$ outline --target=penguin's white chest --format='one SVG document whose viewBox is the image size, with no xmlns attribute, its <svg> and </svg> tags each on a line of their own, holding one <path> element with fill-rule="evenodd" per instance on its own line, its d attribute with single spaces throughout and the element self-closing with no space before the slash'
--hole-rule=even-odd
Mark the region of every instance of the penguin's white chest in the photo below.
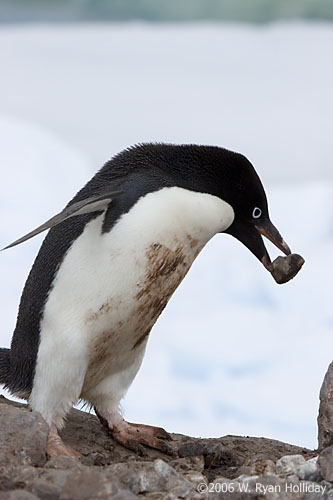
<svg viewBox="0 0 333 500">
<path fill-rule="evenodd" d="M 41 340 L 37 363 L 36 378 L 38 374 L 38 364 L 44 363 L 54 350 L 63 349 L 72 354 L 72 367 L 82 366 L 81 375 L 83 379 L 81 395 L 88 394 L 106 378 L 126 371 L 130 372 L 129 379 L 134 377 L 141 363 L 149 332 L 171 296 L 186 274 L 198 253 L 212 236 L 230 226 L 234 216 L 232 208 L 228 204 L 213 196 L 173 187 L 148 194 L 139 200 L 129 212 L 121 217 L 109 233 L 101 233 L 104 214 L 91 221 L 80 236 L 72 245 L 60 266 L 45 306 L 41 327 Z M 68 370 L 67 366 L 58 366 L 49 369 Z M 66 354 L 64 362 L 68 363 Z"/>
<path fill-rule="evenodd" d="M 135 364 L 137 359 L 144 351 L 150 330 L 165 307 L 169 299 L 187 272 L 195 256 L 183 244 L 175 239 L 167 245 L 160 243 L 151 243 L 142 253 L 140 249 L 132 249 L 132 264 L 124 267 L 120 258 L 118 264 L 114 263 L 113 271 L 119 278 L 117 288 L 105 287 L 104 298 L 96 306 L 88 308 L 85 313 L 85 325 L 88 329 L 87 334 L 89 363 L 84 386 L 85 391 L 94 386 L 107 376 L 121 371 Z"/>
</svg>

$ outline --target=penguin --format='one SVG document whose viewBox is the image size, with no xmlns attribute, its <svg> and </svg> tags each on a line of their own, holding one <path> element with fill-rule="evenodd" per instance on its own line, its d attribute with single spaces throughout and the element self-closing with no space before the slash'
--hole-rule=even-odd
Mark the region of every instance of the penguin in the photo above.
<svg viewBox="0 0 333 500">
<path fill-rule="evenodd" d="M 64 443 L 59 434 L 66 416 L 74 404 L 81 399 L 93 407 L 99 419 L 109 430 L 114 439 L 127 448 L 140 452 L 147 446 L 167 453 L 171 453 L 170 436 L 163 428 L 126 422 L 119 409 L 119 405 L 141 366 L 150 332 L 174 292 L 186 275 L 195 259 L 209 240 L 217 234 L 223 233 L 236 237 L 272 273 L 272 263 L 261 236 L 268 237 L 286 256 L 291 254 L 289 247 L 270 220 L 266 195 L 259 177 L 250 161 L 241 154 L 216 146 L 146 143 L 128 148 L 109 160 L 76 195 L 61 212 L 31 232 L 6 247 L 17 245 L 45 230 L 49 229 L 29 274 L 21 297 L 16 325 L 10 348 L 0 348 L 0 381 L 13 395 L 27 400 L 31 408 L 41 414 L 49 426 L 46 454 L 50 457 L 60 455 L 82 457 L 79 453 Z"/>
</svg>

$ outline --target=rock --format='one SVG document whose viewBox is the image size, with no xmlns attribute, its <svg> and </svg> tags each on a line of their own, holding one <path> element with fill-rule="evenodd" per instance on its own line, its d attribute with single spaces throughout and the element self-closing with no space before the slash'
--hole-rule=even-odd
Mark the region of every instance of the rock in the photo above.
<svg viewBox="0 0 333 500">
<path fill-rule="evenodd" d="M 198 497 L 197 492 L 192 488 L 192 484 L 175 471 L 175 470 L 162 460 L 156 460 L 154 463 L 154 469 L 155 475 L 157 475 L 165 485 L 164 488 L 167 490 L 175 491 L 175 493 L 177 489 L 178 492 L 183 491 L 188 494 L 192 493 L 192 498 Z"/>
<path fill-rule="evenodd" d="M 249 465 L 245 466 L 246 465 L 239 467 L 237 470 L 237 477 L 242 476 L 247 476 L 256 475 L 255 467 L 253 465 L 251 466 Z"/>
<path fill-rule="evenodd" d="M 170 461 L 169 463 L 177 472 L 184 473 L 188 473 L 192 471 L 198 471 L 202 472 L 204 469 L 204 457 L 202 456 L 197 456 L 193 457 L 188 457 L 175 459 Z"/>
<path fill-rule="evenodd" d="M 276 440 L 261 438 L 230 436 L 226 436 L 218 440 L 205 440 L 207 444 L 207 449 L 210 449 L 213 444 L 219 440 L 223 448 L 223 459 L 220 465 L 214 468 L 210 468 L 205 465 L 204 473 L 206 474 L 210 482 L 219 476 L 226 477 L 232 479 L 239 475 L 238 471 L 240 467 L 247 466 L 255 467 L 258 462 L 269 460 L 274 463 L 281 457 L 286 455 L 301 454 L 305 456 L 310 456 L 311 452 L 303 448 L 289 445 Z"/>
<path fill-rule="evenodd" d="M 271 273 L 273 277 L 278 284 L 283 284 L 289 281 L 295 277 L 305 262 L 305 260 L 300 255 L 296 254 L 291 254 L 285 257 L 279 256 L 272 262 L 271 267 L 272 268 Z"/>
<path fill-rule="evenodd" d="M 245 465 L 239 468 L 238 467 L 237 475 L 258 475 L 270 473 L 276 473 L 276 465 L 272 460 L 268 459 L 267 460 L 263 459 L 259 459 L 255 457 L 249 461 L 249 465 Z"/>
<path fill-rule="evenodd" d="M 184 457 L 190 457 L 204 455 L 207 451 L 207 449 L 205 445 L 199 442 L 188 442 L 179 447 L 178 452 L 179 457 L 183 458 Z"/>
<path fill-rule="evenodd" d="M 241 475 L 236 478 L 235 477 L 235 481 L 239 483 L 243 483 L 248 484 L 246 483 L 255 484 L 257 480 L 260 477 L 257 475 L 247 475 L 243 474 L 245 475 Z"/>
<path fill-rule="evenodd" d="M 82 467 L 82 461 L 80 461 L 76 458 L 72 457 L 60 456 L 56 456 L 47 461 L 45 465 L 45 468 L 54 469 L 65 469 L 65 470 L 69 469 L 78 468 Z"/>
<path fill-rule="evenodd" d="M 32 466 L 41 466 L 45 464 L 46 460 L 46 446 L 48 431 L 48 426 L 39 413 L 30 411 L 27 407 L 20 408 L 13 406 L 4 404 L 0 404 L 0 440 L 1 444 L 0 453 L 0 466 L 5 465 L 21 465 L 28 464 Z"/>
<path fill-rule="evenodd" d="M 39 477 L 37 477 L 33 480 L 26 483 L 25 487 L 39 498 L 47 500 L 55 500 L 59 498 L 63 491 L 64 486 L 69 475 L 71 471 L 57 470 L 44 471 L 40 471 Z"/>
<path fill-rule="evenodd" d="M 306 461 L 295 469 L 295 473 L 299 479 L 309 481 L 319 481 L 322 479 L 319 467 L 317 463 L 319 457 L 315 457 L 311 459 L 307 461 Z"/>
<path fill-rule="evenodd" d="M 317 420 L 318 424 L 318 446 L 320 450 L 321 450 L 330 446 L 333 445 L 333 361 L 329 366 L 324 378 L 322 386 L 320 392 L 320 402 L 318 418 Z"/>
<path fill-rule="evenodd" d="M 282 487 L 285 491 L 287 490 L 288 494 L 287 498 L 291 500 L 297 499 L 304 500 L 322 500 L 327 498 L 324 495 L 326 490 L 319 484 L 307 481 L 298 481 L 296 477 L 292 481 L 288 478 L 285 483 Z"/>
<path fill-rule="evenodd" d="M 288 498 L 282 488 L 283 480 L 276 475 L 272 474 L 268 474 L 264 475 L 247 476 L 243 475 L 235 479 L 234 484 L 234 493 L 231 494 L 229 489 L 229 496 L 225 497 L 231 500 L 236 499 L 243 500 L 252 499 L 256 500 L 262 498 L 273 500 L 275 492 L 283 492 L 283 496 L 277 497 L 286 499 Z M 220 498 L 224 500 L 224 496 Z"/>
<path fill-rule="evenodd" d="M 198 472 L 194 471 L 189 473 L 184 474 L 184 478 L 188 480 L 192 485 L 192 486 L 195 490 L 199 484 L 206 481 L 206 477 L 202 474 Z"/>
<path fill-rule="evenodd" d="M 286 475 L 294 474 L 297 468 L 298 467 L 304 464 L 305 460 L 303 456 L 301 455 L 287 455 L 289 456 L 284 456 L 279 459 L 276 463 L 276 470 L 277 474 L 283 475 L 288 476 Z"/>
<path fill-rule="evenodd" d="M 269 473 L 255 476 L 241 476 L 232 481 L 225 478 L 217 478 L 211 486 L 209 491 L 208 500 L 214 499 L 229 500 L 257 500 L 261 499 L 270 500 L 326 500 L 327 486 L 312 482 L 306 481 L 300 481 L 296 476 L 280 477 L 276 474 Z"/>
<path fill-rule="evenodd" d="M 0 468 L 0 489 L 4 491 L 20 489 L 27 489 L 26 486 L 37 478 L 39 477 L 41 469 L 36 468 L 31 466 L 16 466 L 8 465 Z"/>
<path fill-rule="evenodd" d="M 19 467 L 8 469 L 6 475 L 4 469 L 0 470 L 1 486 L 5 489 L 12 489 L 23 488 L 42 500 L 75 500 L 108 499 L 129 500 L 137 498 L 127 486 L 122 483 L 111 471 L 100 468 L 83 466 L 70 470 L 37 468 L 29 467 L 33 472 L 29 474 L 26 467 Z"/>
<path fill-rule="evenodd" d="M 333 445 L 324 449 L 320 454 L 318 460 L 319 469 L 322 476 L 324 480 L 331 482 L 333 482 Z"/>
<path fill-rule="evenodd" d="M 322 480 L 320 483 L 321 488 L 324 488 L 324 492 L 325 494 L 329 493 L 330 494 L 326 497 L 325 498 L 324 496 L 325 500 L 333 500 L 333 487 L 332 483 L 328 482 L 329 481 Z"/>
<path fill-rule="evenodd" d="M 270 439 L 233 436 L 210 439 L 200 439 L 176 434 L 172 435 L 172 447 L 180 452 L 177 458 L 148 448 L 143 458 L 117 444 L 94 416 L 74 409 L 70 414 L 62 435 L 68 444 L 82 453 L 85 457 L 80 460 L 67 457 L 55 457 L 47 461 L 45 455 L 47 427 L 39 415 L 29 411 L 26 406 L 0 398 L 0 412 L 3 416 L 2 437 L 0 444 L 0 456 L 4 457 L 0 470 L 0 494 L 10 499 L 16 499 L 67 500 L 109 499 L 128 500 L 137 498 L 155 500 L 169 499 L 200 500 L 245 498 L 240 487 L 254 481 L 258 477 L 265 477 L 267 482 L 276 476 L 267 473 L 276 471 L 275 462 L 286 455 L 297 455 L 309 458 L 313 455 L 312 451 Z M 218 476 L 229 489 L 226 494 L 215 489 L 212 493 L 199 493 L 199 488 L 211 486 Z M 295 469 L 294 474 L 298 473 L 304 479 L 315 479 L 311 474 L 314 469 L 310 464 L 310 471 Z M 278 479 L 299 482 L 299 476 Z M 250 493 L 250 498 L 257 499 L 258 493 Z M 229 491 L 234 486 L 239 489 L 233 493 Z M 309 467 L 304 460 L 299 466 Z M 37 437 L 36 444 L 31 441 L 33 436 Z M 7 457 L 8 450 L 13 452 Z"/>
<path fill-rule="evenodd" d="M 192 484 L 192 486 L 196 491 L 198 484 L 206 481 L 206 478 L 203 473 L 204 467 L 204 459 L 201 455 L 196 457 L 191 457 L 181 458 L 173 460 L 169 463 L 173 468 Z"/>
<path fill-rule="evenodd" d="M 254 473 L 257 474 L 263 474 L 272 473 L 272 474 L 276 473 L 276 465 L 273 461 L 268 459 L 269 460 L 263 460 L 254 463 Z"/>
<path fill-rule="evenodd" d="M 227 450 L 224 450 L 222 443 L 218 443 L 206 449 L 204 456 L 205 462 L 205 468 L 216 468 L 227 462 L 234 462 L 230 454 Z"/>
<path fill-rule="evenodd" d="M 133 500 L 137 498 L 130 490 L 128 487 L 124 486 L 118 478 L 108 471 L 102 469 L 99 470 L 94 467 L 85 467 L 84 470 L 68 471 L 66 477 L 63 478 L 64 482 L 59 481 L 57 485 L 61 492 L 60 494 L 61 500 L 81 500 L 102 499 L 107 500 L 111 499 L 118 500 Z M 64 471 L 55 471 L 58 472 L 66 472 Z"/>
<path fill-rule="evenodd" d="M 243 494 L 246 494 L 246 500 L 250 500 L 255 497 L 249 492 L 251 491 L 245 489 L 245 493 L 238 479 L 231 480 L 227 478 L 223 477 L 218 477 L 214 482 L 207 485 L 207 489 L 203 489 L 202 492 L 207 491 L 207 499 L 212 500 L 212 499 L 217 500 L 219 499 L 224 500 L 237 500 L 245 498 Z"/>
<path fill-rule="evenodd" d="M 14 490 L 0 493 L 0 500 L 38 500 L 38 497 L 25 490 L 17 489 L 18 490 Z"/>
<path fill-rule="evenodd" d="M 122 463 L 110 467 L 114 476 L 118 477 L 122 483 L 128 486 L 134 494 L 138 494 L 159 492 L 172 491 L 181 491 L 185 494 L 189 494 L 196 495 L 196 491 L 192 484 L 172 467 L 163 460 L 159 459 L 152 462 L 141 464 L 128 464 Z"/>
</svg>

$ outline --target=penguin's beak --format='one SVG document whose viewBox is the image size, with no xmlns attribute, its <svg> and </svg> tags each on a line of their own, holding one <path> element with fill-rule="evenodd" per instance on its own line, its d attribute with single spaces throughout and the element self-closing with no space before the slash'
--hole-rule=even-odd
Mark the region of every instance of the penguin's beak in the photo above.
<svg viewBox="0 0 333 500">
<path fill-rule="evenodd" d="M 291 254 L 291 250 L 268 217 L 255 223 L 257 224 L 245 222 L 236 219 L 232 225 L 225 232 L 235 237 L 241 242 L 250 250 L 252 254 L 256 256 L 270 273 L 272 272 L 272 265 L 270 257 L 264 244 L 262 236 L 264 236 L 268 239 L 284 253 L 287 255 Z"/>
<path fill-rule="evenodd" d="M 259 233 L 264 236 L 270 241 L 286 255 L 291 254 L 291 250 L 280 234 L 276 227 L 272 223 L 268 218 L 263 223 L 254 225 Z M 272 270 L 271 265 L 271 261 L 268 253 L 266 250 L 266 254 L 261 258 L 262 263 L 269 272 Z"/>
</svg>

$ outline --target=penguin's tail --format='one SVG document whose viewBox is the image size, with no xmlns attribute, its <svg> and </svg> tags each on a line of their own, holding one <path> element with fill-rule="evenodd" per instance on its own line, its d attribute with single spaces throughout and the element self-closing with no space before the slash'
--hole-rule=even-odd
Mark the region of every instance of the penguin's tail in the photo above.
<svg viewBox="0 0 333 500">
<path fill-rule="evenodd" d="M 10 349 L 6 348 L 0 348 L 0 384 L 2 384 L 6 386 L 8 386 L 9 382 L 10 362 Z"/>
</svg>

